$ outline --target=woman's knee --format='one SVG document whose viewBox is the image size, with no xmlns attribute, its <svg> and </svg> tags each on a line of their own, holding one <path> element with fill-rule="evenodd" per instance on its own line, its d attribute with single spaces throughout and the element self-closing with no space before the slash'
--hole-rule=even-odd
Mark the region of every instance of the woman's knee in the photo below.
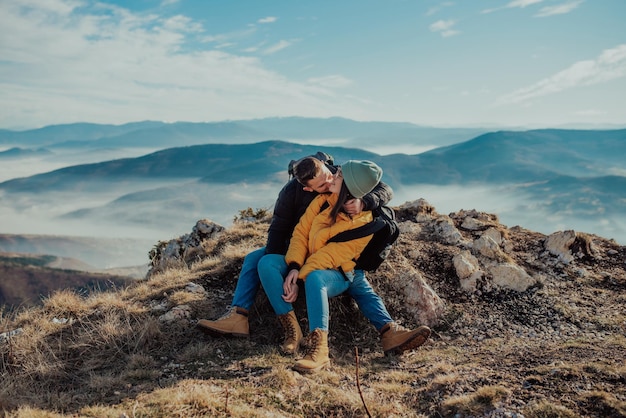
<svg viewBox="0 0 626 418">
<path fill-rule="evenodd" d="M 345 280 L 339 272 L 335 270 L 317 270 L 310 273 L 307 277 L 305 283 L 305 290 L 309 292 L 320 291 L 320 290 L 327 294 L 329 297 L 333 297 L 345 291 L 348 287 L 349 282 Z"/>
<path fill-rule="evenodd" d="M 317 270 L 310 272 L 305 281 L 305 290 L 322 289 L 320 288 L 326 287 L 326 282 L 324 274 L 320 271 Z"/>
</svg>

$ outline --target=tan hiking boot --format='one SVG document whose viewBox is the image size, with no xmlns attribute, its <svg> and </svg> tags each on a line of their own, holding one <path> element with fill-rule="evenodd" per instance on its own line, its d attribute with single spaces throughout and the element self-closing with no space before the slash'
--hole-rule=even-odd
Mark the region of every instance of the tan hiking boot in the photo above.
<svg viewBox="0 0 626 418">
<path fill-rule="evenodd" d="M 224 315 L 220 318 L 213 321 L 202 319 L 198 321 L 197 326 L 199 329 L 214 336 L 224 336 L 245 337 L 249 337 L 249 332 L 248 311 L 243 308 L 234 306 Z"/>
<path fill-rule="evenodd" d="M 307 336 L 307 351 L 305 357 L 297 361 L 294 366 L 294 370 L 304 373 L 312 373 L 317 371 L 330 364 L 328 344 L 328 332 L 320 329 L 316 329 Z"/>
<path fill-rule="evenodd" d="M 380 332 L 383 349 L 385 354 L 394 354 L 399 355 L 407 351 L 413 350 L 426 342 L 432 331 L 427 326 L 421 326 L 414 330 L 407 329 L 393 322 L 385 325 Z"/>
<path fill-rule="evenodd" d="M 284 341 L 280 349 L 286 354 L 293 354 L 297 351 L 303 336 L 302 331 L 294 311 L 293 310 L 286 314 L 277 316 L 285 333 Z"/>
</svg>

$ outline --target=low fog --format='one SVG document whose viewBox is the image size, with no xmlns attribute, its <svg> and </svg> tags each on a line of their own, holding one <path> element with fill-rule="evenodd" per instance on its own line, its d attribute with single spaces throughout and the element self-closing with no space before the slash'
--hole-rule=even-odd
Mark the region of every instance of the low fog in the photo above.
<svg viewBox="0 0 626 418">
<path fill-rule="evenodd" d="M 137 240 L 137 245 L 126 250 L 123 259 L 107 259 L 95 257 L 83 261 L 101 268 L 105 268 L 144 264 L 148 262 L 147 253 L 154 244 L 190 233 L 197 220 L 207 218 L 224 226 L 230 226 L 241 209 L 271 209 L 282 184 L 254 185 L 211 185 L 190 182 L 177 184 L 174 188 L 189 190 L 174 200 L 123 202 L 99 199 L 95 194 L 90 202 L 88 196 L 59 196 L 18 211 L 1 196 L 0 217 L 2 221 L 1 233 L 113 238 Z M 397 188 L 391 205 L 397 206 L 406 202 L 424 198 L 441 214 L 472 209 L 497 214 L 503 224 L 509 227 L 518 225 L 526 229 L 547 234 L 561 230 L 572 229 L 614 239 L 621 243 L 626 243 L 626 226 L 623 220 L 614 218 L 572 218 L 564 214 L 552 214 L 543 210 L 539 204 L 534 204 L 525 197 L 503 188 L 417 185 L 419 186 Z M 80 209 L 78 213 L 64 217 L 58 216 Z"/>
<path fill-rule="evenodd" d="M 0 158 L 0 182 L 16 178 L 26 177 L 38 174 L 52 171 L 69 166 L 94 163 L 124 158 L 133 158 L 145 155 L 155 151 L 158 149 L 138 148 L 129 148 L 127 149 L 110 149 L 88 150 L 52 150 L 51 154 L 44 156 L 17 158 Z M 0 152 L 5 151 L 6 147 L 4 148 L 0 147 Z"/>
<path fill-rule="evenodd" d="M 309 139 L 294 139 L 290 138 L 289 142 L 305 145 L 309 145 L 314 143 L 321 148 L 325 146 L 333 146 L 353 148 L 357 148 L 371 152 L 382 156 L 384 155 L 399 154 L 416 155 L 439 147 L 439 145 L 422 145 L 400 143 L 390 145 L 388 141 L 379 141 L 374 144 L 361 142 L 350 139 L 342 138 L 337 138 L 333 139 L 323 138 L 313 140 Z M 341 161 L 335 161 L 336 163 L 341 164 Z"/>
<path fill-rule="evenodd" d="M 228 228 L 240 211 L 248 208 L 271 210 L 278 193 L 284 183 L 222 185 L 202 183 L 191 179 L 159 179 L 159 181 L 141 182 L 134 181 L 121 184 L 108 184 L 103 189 L 94 184 L 82 192 L 19 193 L 7 195 L 0 191 L 0 234 L 22 234 L 85 237 L 107 239 L 106 254 L 98 254 L 96 245 L 93 254 L 81 253 L 84 261 L 99 268 L 121 267 L 147 264 L 147 253 L 158 241 L 167 241 L 190 232 L 198 219 L 207 218 Z M 626 222 L 621 218 L 600 216 L 574 217 L 566 213 L 554 213 L 547 209 L 550 202 L 535 200 L 514 187 L 486 187 L 416 185 L 408 187 L 396 187 L 391 205 L 395 206 L 422 198 L 428 201 L 440 214 L 473 209 L 498 215 L 501 223 L 509 227 L 516 226 L 546 234 L 568 229 L 596 234 L 606 238 L 612 238 L 622 244 L 626 243 Z M 65 154 L 59 153 L 48 157 L 16 160 L 2 160 L 0 164 L 0 181 L 49 171 L 71 165 L 89 163 L 124 157 L 135 157 L 154 150 L 103 150 L 96 155 L 91 152 Z M 380 150 L 368 149 L 379 154 L 398 152 L 417 154 L 420 147 L 395 149 L 382 145 Z M 109 247 L 116 242 L 110 239 L 124 239 L 125 247 L 123 257 Z M 44 250 L 50 255 L 72 256 L 71 252 L 53 246 Z"/>
<path fill-rule="evenodd" d="M 523 193 L 517 188 L 513 186 L 448 186 L 415 185 L 408 187 L 396 188 L 392 205 L 397 206 L 405 202 L 423 198 L 429 202 L 439 214 L 447 214 L 464 209 L 469 210 L 473 209 L 483 212 L 497 214 L 501 223 L 509 227 L 518 226 L 533 231 L 549 234 L 554 232 L 572 229 L 581 232 L 591 233 L 610 239 L 614 239 L 622 245 L 626 244 L 626 220 L 616 216 L 574 216 L 570 214 L 561 212 L 555 213 L 546 209 L 550 201 L 538 201 Z"/>
</svg>

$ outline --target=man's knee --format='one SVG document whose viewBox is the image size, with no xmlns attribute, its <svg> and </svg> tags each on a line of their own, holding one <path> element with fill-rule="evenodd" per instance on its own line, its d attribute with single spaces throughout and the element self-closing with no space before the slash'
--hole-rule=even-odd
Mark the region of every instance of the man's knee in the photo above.
<svg viewBox="0 0 626 418">
<path fill-rule="evenodd" d="M 285 263 L 284 261 L 284 257 L 283 255 L 275 254 L 267 254 L 263 256 L 259 260 L 258 264 L 259 268 L 264 267 L 271 267 L 280 266 L 280 265 Z"/>
<path fill-rule="evenodd" d="M 244 258 L 244 263 L 251 263 L 258 264 L 259 260 L 265 255 L 265 247 L 264 247 L 257 249 L 247 254 Z"/>
</svg>

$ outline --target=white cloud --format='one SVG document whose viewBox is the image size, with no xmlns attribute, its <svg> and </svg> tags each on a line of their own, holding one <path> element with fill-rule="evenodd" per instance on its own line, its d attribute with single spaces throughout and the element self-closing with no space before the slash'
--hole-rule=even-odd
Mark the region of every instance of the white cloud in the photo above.
<svg viewBox="0 0 626 418">
<path fill-rule="evenodd" d="M 82 5 L 82 1 L 76 0 L 24 0 L 19 2 L 19 6 L 16 2 L 16 7 L 20 7 L 30 11 L 29 13 L 40 15 L 44 15 L 50 13 L 66 16 Z M 3 7 L 11 7 L 13 6 L 9 3 L 3 5 Z"/>
<path fill-rule="evenodd" d="M 511 8 L 524 8 L 534 4 L 537 4 L 543 2 L 543 0 L 514 0 L 510 2 L 504 7 Z"/>
<path fill-rule="evenodd" d="M 309 83 L 325 87 L 334 88 L 340 88 L 348 86 L 352 84 L 352 80 L 350 80 L 340 75 L 330 75 L 332 76 L 319 77 L 315 78 L 311 78 L 306 81 Z"/>
<path fill-rule="evenodd" d="M 440 20 L 430 24 L 429 29 L 433 32 L 440 33 L 444 37 L 453 36 L 460 33 L 460 32 L 452 28 L 456 25 L 456 21 L 452 20 Z"/>
<path fill-rule="evenodd" d="M 0 111 L 0 126 L 11 128 L 37 127 L 52 123 L 66 123 L 85 120 L 104 123 L 121 123 L 139 120 L 176 120 L 199 121 L 297 115 L 324 117 L 340 114 L 348 115 L 356 104 L 336 96 L 328 85 L 294 82 L 268 69 L 257 58 L 232 54 L 216 49 L 188 49 L 188 42 L 218 41 L 224 46 L 230 36 L 208 36 L 197 21 L 184 16 L 162 17 L 157 15 L 135 14 L 126 9 L 101 5 L 77 9 L 80 3 L 69 0 L 2 0 L 0 4 Z M 281 41 L 263 52 L 272 53 L 292 45 L 291 41 Z"/>
<path fill-rule="evenodd" d="M 437 13 L 444 8 L 454 6 L 454 2 L 443 2 L 439 4 L 428 9 L 425 14 L 427 16 L 431 16 Z"/>
<path fill-rule="evenodd" d="M 269 23 L 273 23 L 277 21 L 278 19 L 277 17 L 267 16 L 269 17 L 262 18 L 257 21 L 257 22 L 262 24 Z"/>
<path fill-rule="evenodd" d="M 430 30 L 434 32 L 444 31 L 445 30 L 449 30 L 455 23 L 455 21 L 451 20 L 439 20 L 430 25 Z"/>
<path fill-rule="evenodd" d="M 529 6 L 543 2 L 543 0 L 514 0 L 502 7 L 495 8 L 483 10 L 481 13 L 485 14 L 495 12 L 501 10 L 513 8 L 525 8 Z"/>
<path fill-rule="evenodd" d="M 606 114 L 606 111 L 599 110 L 595 109 L 584 109 L 586 110 L 582 110 L 575 112 L 576 115 L 581 116 L 601 116 Z"/>
<path fill-rule="evenodd" d="M 626 44 L 622 44 L 614 48 L 603 51 L 595 60 L 588 60 L 576 62 L 568 68 L 552 76 L 542 80 L 528 87 L 522 88 L 502 97 L 498 100 L 498 104 L 510 104 L 527 102 L 532 99 L 543 96 L 560 92 L 569 89 L 581 86 L 587 86 L 605 82 L 626 76 Z"/>
<path fill-rule="evenodd" d="M 217 43 L 224 44 L 228 43 L 235 44 L 235 43 L 231 41 L 238 41 L 246 39 L 254 35 L 257 31 L 257 26 L 250 26 L 245 29 L 237 31 L 225 33 L 218 34 L 204 35 L 198 38 L 199 41 L 205 43 Z"/>
<path fill-rule="evenodd" d="M 546 17 L 555 15 L 566 14 L 572 11 L 577 8 L 581 3 L 582 5 L 583 0 L 577 0 L 553 6 L 544 7 L 534 16 L 539 17 Z"/>
<path fill-rule="evenodd" d="M 203 27 L 199 23 L 195 22 L 190 18 L 182 15 L 179 15 L 163 20 L 163 28 L 171 31 L 184 33 L 186 32 L 190 33 L 195 32 L 203 32 Z"/>
<path fill-rule="evenodd" d="M 292 41 L 281 40 L 275 44 L 263 50 L 263 54 L 268 55 L 275 53 L 284 49 L 287 48 L 292 45 Z"/>
</svg>

